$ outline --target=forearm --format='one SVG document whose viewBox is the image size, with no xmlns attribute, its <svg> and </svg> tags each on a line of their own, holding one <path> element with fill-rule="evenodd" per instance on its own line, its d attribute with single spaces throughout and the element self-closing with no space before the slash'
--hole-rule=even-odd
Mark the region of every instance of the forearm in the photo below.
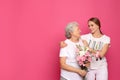
<svg viewBox="0 0 120 80">
<path fill-rule="evenodd" d="M 92 50 L 91 53 L 95 55 L 99 55 L 99 57 L 102 57 L 100 58 L 104 57 L 107 51 L 107 50 L 102 51 L 104 50 Z"/>
<path fill-rule="evenodd" d="M 78 73 L 80 72 L 80 69 L 78 68 L 73 67 L 64 63 L 65 64 L 61 64 L 61 68 L 68 71 Z"/>
<path fill-rule="evenodd" d="M 101 50 L 92 50 L 92 52 L 96 54 L 97 53 L 99 53 L 99 55 L 101 58 L 104 57 L 108 50 L 109 46 L 109 44 L 105 44 Z"/>
<path fill-rule="evenodd" d="M 101 51 L 100 50 L 99 55 L 101 58 L 104 57 L 107 52 L 108 51 L 103 52 Z"/>
</svg>

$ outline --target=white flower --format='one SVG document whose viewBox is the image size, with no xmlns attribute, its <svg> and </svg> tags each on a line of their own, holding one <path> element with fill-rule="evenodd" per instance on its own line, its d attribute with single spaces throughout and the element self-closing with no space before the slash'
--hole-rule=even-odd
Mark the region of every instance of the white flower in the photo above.
<svg viewBox="0 0 120 80">
<path fill-rule="evenodd" d="M 84 54 L 85 56 L 85 51 L 79 51 L 79 55 L 82 57 Z"/>
</svg>

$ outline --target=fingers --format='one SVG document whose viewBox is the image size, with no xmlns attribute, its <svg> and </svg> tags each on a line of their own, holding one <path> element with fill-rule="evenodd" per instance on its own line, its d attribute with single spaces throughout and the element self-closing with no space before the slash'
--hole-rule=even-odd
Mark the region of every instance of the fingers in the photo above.
<svg viewBox="0 0 120 80">
<path fill-rule="evenodd" d="M 60 47 L 63 48 L 67 46 L 67 44 L 63 41 L 60 42 Z"/>
<path fill-rule="evenodd" d="M 84 77 L 87 73 L 85 70 L 82 70 L 82 76 Z"/>
<path fill-rule="evenodd" d="M 81 75 L 83 77 L 88 73 L 84 70 L 80 70 L 79 75 Z"/>
</svg>

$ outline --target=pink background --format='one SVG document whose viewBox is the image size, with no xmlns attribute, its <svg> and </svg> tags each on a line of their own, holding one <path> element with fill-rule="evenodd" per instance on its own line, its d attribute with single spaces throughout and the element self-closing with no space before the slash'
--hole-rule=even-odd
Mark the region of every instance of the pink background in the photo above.
<svg viewBox="0 0 120 80">
<path fill-rule="evenodd" d="M 87 25 L 87 20 L 91 17 L 95 17 L 93 16 L 100 18 L 102 25 L 102 31 L 107 35 L 111 37 L 111 46 L 107 54 L 107 56 L 109 67 L 109 80 L 118 80 L 120 76 L 120 69 L 119 71 L 120 65 L 120 54 L 119 49 L 120 41 L 119 37 L 120 31 L 119 29 L 120 25 L 119 26 L 120 20 L 120 0 L 1 0 L 0 3 L 0 80 L 59 80 L 59 72 L 60 74 L 59 67 L 59 43 L 61 40 L 65 40 L 64 33 L 64 29 L 67 23 L 71 21 L 78 21 L 82 30 L 82 34 L 90 32 L 89 31 Z"/>
</svg>

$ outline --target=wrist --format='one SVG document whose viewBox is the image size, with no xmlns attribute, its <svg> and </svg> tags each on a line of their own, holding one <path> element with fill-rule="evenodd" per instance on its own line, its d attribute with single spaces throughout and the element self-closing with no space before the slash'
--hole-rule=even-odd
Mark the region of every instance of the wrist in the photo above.
<svg viewBox="0 0 120 80">
<path fill-rule="evenodd" d="M 98 59 L 100 56 L 99 51 L 96 51 L 95 57 L 96 56 Z"/>
<path fill-rule="evenodd" d="M 81 70 L 79 69 L 76 71 L 79 75 L 81 72 Z"/>
</svg>

